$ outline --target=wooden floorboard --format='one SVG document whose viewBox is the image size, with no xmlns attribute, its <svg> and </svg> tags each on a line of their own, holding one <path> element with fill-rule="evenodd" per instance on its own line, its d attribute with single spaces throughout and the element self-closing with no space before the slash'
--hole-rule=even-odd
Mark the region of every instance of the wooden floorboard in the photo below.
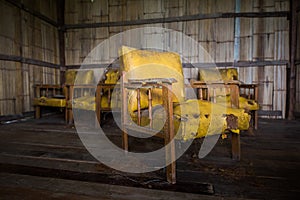
<svg viewBox="0 0 300 200">
<path fill-rule="evenodd" d="M 224 198 L 216 196 L 201 195 L 197 194 L 174 192 L 170 191 L 154 190 L 140 188 L 119 186 L 113 185 L 81 181 L 42 177 L 1 173 L 0 179 L 1 189 L 1 197 L 7 197 L 7 199 L 90 199 L 113 200 L 131 200 L 135 199 L 152 200 L 162 199 L 167 200 L 183 200 L 181 199 L 197 200 L 201 199 L 204 200 L 239 199 L 237 198 Z"/>
<path fill-rule="evenodd" d="M 155 180 L 165 182 L 164 170 L 159 170 L 155 172 L 142 174 L 127 174 L 116 171 L 100 163 L 92 157 L 82 144 L 74 127 L 65 124 L 62 117 L 49 116 L 38 120 L 30 120 L 23 122 L 0 125 L 0 170 L 0 196 L 8 200 L 10 195 L 16 199 L 23 199 L 21 193 L 28 195 L 28 199 L 33 199 L 38 196 L 45 197 L 44 199 L 91 199 L 99 197 L 103 199 L 197 199 L 222 199 L 222 197 L 230 199 L 234 198 L 251 199 L 290 199 L 300 196 L 300 175 L 299 171 L 300 163 L 300 121 L 273 120 L 261 119 L 259 123 L 259 129 L 254 137 L 243 133 L 241 138 L 242 158 L 239 163 L 230 159 L 230 139 L 220 140 L 209 155 L 203 159 L 196 158 L 202 141 L 197 139 L 188 150 L 177 162 L 177 175 L 178 183 L 177 187 L 169 188 L 165 187 L 154 189 L 157 185 L 145 185 L 152 188 L 139 187 L 144 181 Z M 163 143 L 161 139 L 140 140 L 131 138 L 130 143 L 131 150 L 138 152 L 159 148 Z M 117 145 L 121 146 L 121 134 L 119 129 L 108 119 L 104 126 L 109 138 Z M 214 194 L 206 195 L 197 194 L 197 183 L 200 191 L 212 184 Z M 65 190 L 55 185 L 72 184 L 74 185 L 73 189 Z M 90 191 L 85 184 L 104 190 L 101 194 L 96 191 Z M 106 176 L 111 182 L 98 181 L 96 177 L 100 178 Z M 137 185 L 131 184 L 129 180 L 135 180 Z M 46 184 L 47 180 L 51 180 L 53 184 Z M 118 196 L 119 191 L 126 193 Z M 77 191 L 75 187 L 84 188 Z M 181 191 L 175 193 L 171 189 Z M 159 193 L 164 196 L 154 196 Z M 9 182 L 4 181 L 9 177 Z M 113 187 L 113 192 L 109 190 Z"/>
</svg>

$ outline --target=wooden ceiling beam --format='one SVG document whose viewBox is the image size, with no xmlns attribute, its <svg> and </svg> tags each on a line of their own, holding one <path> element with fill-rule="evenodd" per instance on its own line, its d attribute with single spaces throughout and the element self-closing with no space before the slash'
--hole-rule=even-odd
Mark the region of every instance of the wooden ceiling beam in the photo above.
<svg viewBox="0 0 300 200">
<path fill-rule="evenodd" d="M 55 68 L 59 68 L 60 66 L 60 65 L 44 61 L 42 61 L 30 58 L 25 58 L 20 56 L 8 55 L 0 54 L 0 60 L 7 61 L 20 62 L 25 64 L 29 64 L 44 67 Z"/>
</svg>

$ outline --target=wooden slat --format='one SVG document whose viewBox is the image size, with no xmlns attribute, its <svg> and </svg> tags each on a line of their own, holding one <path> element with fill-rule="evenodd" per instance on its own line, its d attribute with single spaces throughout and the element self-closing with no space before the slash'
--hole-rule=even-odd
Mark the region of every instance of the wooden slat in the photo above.
<svg viewBox="0 0 300 200">
<path fill-rule="evenodd" d="M 229 157 L 230 140 L 220 140 L 209 155 L 205 159 L 192 158 L 193 152 L 197 153 L 202 141 L 195 142 L 183 156 L 177 160 L 177 170 L 178 184 L 182 181 L 196 185 L 192 188 L 189 184 L 182 187 L 191 190 L 184 192 L 193 192 L 203 190 L 198 187 L 203 181 L 213 183 L 214 195 L 206 196 L 213 199 L 227 196 L 230 200 L 236 197 L 258 199 L 297 199 L 299 188 L 297 178 L 299 174 L 299 157 L 297 153 L 299 148 L 299 142 L 298 125 L 296 121 L 261 119 L 259 133 L 254 137 L 249 137 L 242 134 L 240 139 L 243 146 L 243 157 L 239 163 L 232 161 Z M 146 182 L 139 178 L 144 177 L 148 181 L 163 181 L 164 174 L 163 170 L 154 173 L 136 174 L 124 174 L 99 164 L 88 153 L 71 127 L 66 127 L 61 119 L 49 118 L 42 121 L 31 120 L 26 122 L 1 126 L 1 163 L 46 168 L 50 169 L 50 173 L 40 173 L 39 169 L 34 171 L 34 175 L 29 177 L 53 176 L 61 176 L 60 182 L 72 179 L 82 172 L 82 177 L 86 176 L 85 184 L 91 183 L 90 179 L 98 180 L 97 176 L 91 176 L 98 173 L 104 174 L 108 177 L 114 177 L 113 181 L 122 180 L 126 176 L 138 184 Z M 159 142 L 163 145 L 162 139 L 152 138 L 143 141 L 133 138 L 132 142 L 139 141 L 132 145 L 132 151 L 148 150 Z M 121 134 L 111 125 L 106 126 L 109 138 L 116 144 L 121 144 Z M 1 185 L 18 183 L 26 185 L 23 175 L 20 182 L 10 178 L 3 177 Z M 48 179 L 44 182 L 55 191 L 56 184 L 50 184 Z M 26 168 L 10 167 L 14 170 L 18 168 L 24 174 Z M 32 184 L 33 188 L 45 186 L 43 184 Z M 152 190 L 153 194 L 161 191 Z M 68 174 L 71 170 L 75 175 Z M 26 155 L 25 158 L 19 155 Z M 63 179 L 62 176 L 69 176 Z M 67 171 L 66 175 L 62 171 Z M 87 173 L 92 173 L 90 177 Z"/>
<path fill-rule="evenodd" d="M 239 61 L 235 63 L 233 62 L 217 62 L 213 63 L 207 62 L 187 63 L 183 63 L 182 62 L 183 68 L 206 67 L 233 67 L 231 66 L 240 67 L 263 67 L 267 65 L 287 65 L 289 61 L 285 60 L 263 60 L 259 61 Z M 100 68 L 107 68 L 110 64 L 111 63 L 102 64 L 104 63 L 100 63 L 98 64 L 94 64 L 74 65 L 66 65 L 67 70 L 68 69 L 76 69 L 83 68 L 87 69 Z M 118 68 L 120 64 L 113 64 L 112 66 L 116 68 Z M 0 57 L 1 59 L 1 54 Z"/>
<path fill-rule="evenodd" d="M 184 16 L 177 17 L 157 18 L 146 19 L 134 20 L 127 21 L 105 22 L 101 23 L 71 24 L 66 24 L 63 28 L 67 30 L 74 29 L 92 28 L 103 27 L 110 27 L 127 26 L 142 25 L 149 24 L 166 23 L 179 22 L 186 21 L 203 20 L 207 19 L 226 18 L 243 17 L 252 18 L 273 17 L 287 17 L 289 12 L 285 11 L 279 11 L 277 12 L 255 12 L 233 13 L 222 13 L 204 14 L 200 14 Z"/>
<path fill-rule="evenodd" d="M 29 64 L 39 66 L 53 68 L 59 68 L 60 66 L 60 65 L 48 62 L 47 62 L 40 60 L 29 58 L 25 58 L 20 56 L 8 55 L 0 54 L 0 60 L 11 61 L 20 62 L 25 64 Z"/>
</svg>

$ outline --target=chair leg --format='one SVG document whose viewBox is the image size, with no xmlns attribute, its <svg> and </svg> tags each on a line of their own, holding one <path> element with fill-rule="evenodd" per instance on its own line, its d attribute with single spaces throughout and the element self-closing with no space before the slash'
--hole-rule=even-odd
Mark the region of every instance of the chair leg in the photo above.
<svg viewBox="0 0 300 200">
<path fill-rule="evenodd" d="M 128 151 L 128 134 L 124 131 L 126 130 L 123 130 L 122 137 L 123 149 L 126 151 Z"/>
<path fill-rule="evenodd" d="M 233 133 L 231 134 L 232 136 L 232 159 L 235 160 L 239 161 L 241 157 L 241 151 L 240 138 L 240 134 Z"/>
<path fill-rule="evenodd" d="M 67 124 L 69 119 L 68 110 L 67 106 L 65 109 L 65 123 Z"/>
<path fill-rule="evenodd" d="M 68 112 L 68 123 L 71 124 L 73 123 L 74 119 L 73 118 L 73 114 L 72 109 L 69 109 Z"/>
<path fill-rule="evenodd" d="M 258 111 L 254 111 L 254 129 L 257 130 L 258 128 Z"/>
<path fill-rule="evenodd" d="M 35 119 L 40 119 L 41 117 L 41 107 L 39 106 L 35 106 Z"/>
<path fill-rule="evenodd" d="M 100 109 L 96 109 L 96 115 L 95 126 L 97 129 L 98 125 L 98 123 L 100 127 L 101 125 L 101 110 Z"/>
<path fill-rule="evenodd" d="M 170 142 L 170 148 L 168 151 L 166 147 L 166 161 L 168 161 L 172 159 L 173 160 L 174 160 L 173 162 L 166 167 L 166 172 L 167 180 L 169 183 L 174 184 L 176 183 L 176 169 L 175 152 L 175 148 L 174 139 L 171 144 Z"/>
</svg>

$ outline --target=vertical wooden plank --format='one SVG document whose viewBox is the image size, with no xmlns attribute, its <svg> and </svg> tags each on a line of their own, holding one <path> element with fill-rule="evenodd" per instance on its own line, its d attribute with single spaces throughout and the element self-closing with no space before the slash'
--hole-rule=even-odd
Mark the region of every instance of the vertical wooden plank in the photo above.
<svg viewBox="0 0 300 200">
<path fill-rule="evenodd" d="M 3 90 L 4 90 L 3 86 L 4 84 L 3 77 L 2 62 L 0 62 L 0 87 L 1 85 L 0 90 L 0 99 L 4 98 L 3 97 Z M 3 108 L 2 101 L 0 101 L 0 115 L 3 115 Z"/>
<path fill-rule="evenodd" d="M 297 35 L 297 13 L 296 9 L 299 2 L 297 1 L 290 1 L 291 18 L 290 23 L 290 39 L 291 37 L 290 44 L 290 57 L 289 62 L 290 66 L 289 83 L 289 101 L 288 108 L 289 106 L 288 115 L 288 119 L 291 120 L 295 119 L 294 113 L 296 100 L 296 67 L 295 63 L 296 55 Z"/>
<path fill-rule="evenodd" d="M 60 71 L 60 83 L 64 83 L 65 81 L 65 73 L 66 69 L 65 64 L 65 41 L 64 30 L 62 30 L 62 26 L 64 25 L 64 14 L 65 0 L 57 0 L 57 16 L 59 28 L 58 29 L 58 35 L 59 49 L 59 53 Z"/>
</svg>

